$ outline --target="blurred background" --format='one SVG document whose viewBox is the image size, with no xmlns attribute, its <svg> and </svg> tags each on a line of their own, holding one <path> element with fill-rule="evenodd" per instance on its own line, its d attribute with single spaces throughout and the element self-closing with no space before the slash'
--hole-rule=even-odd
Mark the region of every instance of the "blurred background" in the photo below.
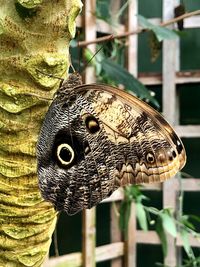
<svg viewBox="0 0 200 267">
<path fill-rule="evenodd" d="M 177 1 L 171 0 L 128 0 L 100 0 L 94 1 L 84 0 L 83 5 L 83 10 L 77 21 L 77 38 L 71 42 L 71 56 L 75 69 L 80 71 L 99 48 L 102 48 L 90 63 L 83 75 L 86 83 L 97 81 L 119 86 L 135 94 L 163 113 L 165 117 L 173 126 L 182 139 L 186 149 L 188 159 L 184 169 L 177 177 L 163 184 L 121 190 L 107 201 L 90 210 L 79 213 L 71 217 L 64 213 L 60 214 L 54 238 L 51 245 L 50 256 L 66 255 L 63 259 L 64 266 L 80 266 L 81 251 L 84 253 L 84 266 L 95 266 L 102 267 L 183 266 L 200 266 L 200 244 L 199 240 L 200 222 L 200 211 L 199 206 L 200 198 L 200 133 L 200 14 L 186 19 L 182 22 L 169 24 L 170 32 L 163 32 L 158 26 L 157 31 L 152 26 L 168 21 L 174 18 L 200 9 L 200 1 L 194 0 Z M 138 33 L 102 42 L 97 41 L 90 45 L 85 46 L 89 41 L 112 34 L 117 35 L 134 31 Z M 61 266 L 50 258 L 46 266 Z M 95 261 L 95 247 L 98 247 L 97 257 Z M 139 27 L 146 31 L 137 32 Z M 127 201 L 127 194 L 132 201 Z M 126 196 L 124 200 L 124 190 Z"/>
</svg>

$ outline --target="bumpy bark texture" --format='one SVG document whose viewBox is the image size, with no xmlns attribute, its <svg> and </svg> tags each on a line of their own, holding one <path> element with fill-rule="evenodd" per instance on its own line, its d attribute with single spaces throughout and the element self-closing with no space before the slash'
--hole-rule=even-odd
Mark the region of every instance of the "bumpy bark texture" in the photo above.
<svg viewBox="0 0 200 267">
<path fill-rule="evenodd" d="M 56 221 L 56 213 L 50 204 L 42 200 L 38 187 L 36 168 L 35 148 L 40 127 L 49 103 L 40 97 L 52 97 L 59 85 L 60 81 L 47 75 L 52 74 L 59 77 L 65 77 L 69 64 L 68 52 L 69 42 L 75 32 L 75 19 L 81 7 L 81 2 L 77 0 L 12 0 L 6 1 L 0 0 L 0 266 L 32 266 L 36 267 L 41 265 L 49 249 L 52 234 Z"/>
</svg>

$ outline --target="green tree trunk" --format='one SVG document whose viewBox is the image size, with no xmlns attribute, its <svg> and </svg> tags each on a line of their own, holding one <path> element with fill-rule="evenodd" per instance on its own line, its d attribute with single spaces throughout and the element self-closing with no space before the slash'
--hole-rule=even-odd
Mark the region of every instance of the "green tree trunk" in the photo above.
<svg viewBox="0 0 200 267">
<path fill-rule="evenodd" d="M 0 0 L 0 266 L 7 266 L 11 267 L 20 266 L 41 266 L 48 251 L 56 221 L 56 213 L 50 204 L 42 200 L 38 187 L 36 172 L 36 160 L 35 155 L 37 138 L 41 124 L 48 107 L 49 103 L 42 98 L 47 97 L 52 97 L 59 85 L 60 81 L 47 75 L 52 74 L 58 77 L 65 77 L 69 66 L 68 48 L 70 39 L 75 35 L 75 19 L 81 7 L 81 0 Z"/>
</svg>

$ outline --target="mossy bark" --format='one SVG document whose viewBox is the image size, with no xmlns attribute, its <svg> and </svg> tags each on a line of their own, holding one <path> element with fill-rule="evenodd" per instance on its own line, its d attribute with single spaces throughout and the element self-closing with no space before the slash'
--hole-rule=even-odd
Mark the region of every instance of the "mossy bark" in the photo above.
<svg viewBox="0 0 200 267">
<path fill-rule="evenodd" d="M 81 2 L 77 0 L 12 0 L 6 1 L 0 0 L 0 266 L 32 266 L 36 267 L 41 265 L 49 249 L 52 234 L 56 221 L 56 213 L 51 204 L 43 201 L 39 192 L 36 171 L 36 146 L 37 138 L 42 121 L 49 104 L 44 98 L 52 98 L 60 83 L 60 81 L 47 75 L 52 74 L 58 77 L 65 77 L 69 66 L 69 42 L 75 32 L 75 19 L 81 7 Z"/>
</svg>

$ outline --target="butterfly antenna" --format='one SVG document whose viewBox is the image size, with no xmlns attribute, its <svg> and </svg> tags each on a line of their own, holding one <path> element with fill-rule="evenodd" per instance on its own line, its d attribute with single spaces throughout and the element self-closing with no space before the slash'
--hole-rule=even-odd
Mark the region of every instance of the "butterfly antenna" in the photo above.
<svg viewBox="0 0 200 267">
<path fill-rule="evenodd" d="M 69 57 L 70 65 L 71 67 L 74 74 L 76 71 L 72 63 L 71 56 L 70 54 Z"/>
<path fill-rule="evenodd" d="M 108 40 L 106 40 L 106 41 L 94 54 L 89 60 L 84 67 L 81 73 L 85 73 L 83 72 L 85 71 L 87 67 L 93 59 L 104 47 L 107 42 L 113 39 L 113 35 L 112 34 Z"/>
</svg>

